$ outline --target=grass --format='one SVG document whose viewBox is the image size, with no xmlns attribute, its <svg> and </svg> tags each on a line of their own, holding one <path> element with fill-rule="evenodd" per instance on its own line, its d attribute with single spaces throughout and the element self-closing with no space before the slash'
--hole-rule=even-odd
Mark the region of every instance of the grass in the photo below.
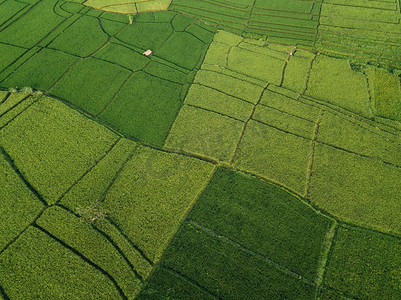
<svg viewBox="0 0 401 300">
<path fill-rule="evenodd" d="M 92 58 L 88 58 L 80 61 L 59 81 L 52 91 L 52 94 L 62 99 L 65 99 L 78 107 L 83 109 L 91 114 L 96 115 L 102 111 L 102 110 L 120 88 L 123 82 L 127 79 L 130 74 L 130 72 L 114 64 L 108 62 L 97 60 Z M 103 72 L 97 72 L 100 68 Z M 91 78 L 89 82 L 86 79 Z"/>
<path fill-rule="evenodd" d="M 99 22 L 96 18 L 84 16 L 78 20 L 50 44 L 49 47 L 74 55 L 84 57 L 88 56 L 94 52 L 107 42 L 108 37 L 103 31 L 99 30 Z"/>
<path fill-rule="evenodd" d="M 2 82 L 2 86 L 17 87 L 29 86 L 37 90 L 49 90 L 78 59 L 75 57 L 58 51 L 47 49 L 43 49 L 35 55 L 18 69 L 12 75 Z M 53 68 L 46 69 L 41 66 L 49 66 L 50 64 Z M 37 76 L 32 76 L 33 73 Z"/>
<path fill-rule="evenodd" d="M 373 78 L 374 107 L 375 111 L 375 115 L 394 120 L 401 121 L 401 86 L 400 79 L 397 75 L 389 73 L 385 70 L 381 69 L 376 69 L 371 71 L 371 75 Z"/>
<path fill-rule="evenodd" d="M 185 223 L 175 237 L 165 255 L 163 263 L 177 272 L 193 280 L 206 289 L 220 298 L 243 299 L 250 295 L 256 298 L 260 298 L 267 297 L 272 298 L 277 297 L 284 297 L 291 298 L 300 297 L 304 299 L 310 299 L 313 293 L 313 286 L 309 285 L 291 276 L 281 272 L 261 258 L 231 244 L 223 239 L 211 236 L 205 232 L 189 223 Z"/>
<path fill-rule="evenodd" d="M 370 118 L 373 114 L 371 110 L 367 85 L 367 81 L 363 73 L 352 70 L 349 64 L 346 60 L 341 60 L 324 56 L 319 56 L 313 64 L 306 92 L 306 94 L 312 97 L 323 100 L 349 110 L 353 112 Z"/>
</svg>

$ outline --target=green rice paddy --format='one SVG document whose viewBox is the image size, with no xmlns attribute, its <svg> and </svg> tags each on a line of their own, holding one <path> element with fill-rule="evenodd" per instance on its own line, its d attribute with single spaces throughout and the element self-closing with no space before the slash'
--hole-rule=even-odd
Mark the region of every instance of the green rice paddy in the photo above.
<svg viewBox="0 0 401 300">
<path fill-rule="evenodd" d="M 147 1 L 89 0 L 6 0 L 0 3 L 0 299 L 380 299 L 401 299 L 401 59 L 401 2 L 397 0 L 328 0 L 312 1 L 290 0 L 151 0 Z"/>
</svg>

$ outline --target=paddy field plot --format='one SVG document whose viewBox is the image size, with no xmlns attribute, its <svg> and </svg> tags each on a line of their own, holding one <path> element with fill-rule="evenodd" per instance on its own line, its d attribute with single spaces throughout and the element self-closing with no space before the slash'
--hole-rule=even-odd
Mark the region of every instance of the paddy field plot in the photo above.
<svg viewBox="0 0 401 300">
<path fill-rule="evenodd" d="M 401 94 L 399 50 L 400 1 L 320 1 L 180 0 L 120 1 L 110 0 L 66 1 L 44 0 L 21 1 L 7 0 L 0 4 L 0 299 L 398 299 L 401 295 L 401 195 Z"/>
</svg>

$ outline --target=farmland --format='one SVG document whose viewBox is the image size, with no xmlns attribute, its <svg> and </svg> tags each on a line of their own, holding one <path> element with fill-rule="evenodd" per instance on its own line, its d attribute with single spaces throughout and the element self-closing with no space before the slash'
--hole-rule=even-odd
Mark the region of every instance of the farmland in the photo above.
<svg viewBox="0 0 401 300">
<path fill-rule="evenodd" d="M 334 0 L 315 1 L 241 0 L 158 0 L 141 1 L 96 0 L 80 1 L 30 0 L 26 1 L 4 0 L 0 7 L 0 299 L 401 299 L 401 118 L 400 1 Z"/>
</svg>

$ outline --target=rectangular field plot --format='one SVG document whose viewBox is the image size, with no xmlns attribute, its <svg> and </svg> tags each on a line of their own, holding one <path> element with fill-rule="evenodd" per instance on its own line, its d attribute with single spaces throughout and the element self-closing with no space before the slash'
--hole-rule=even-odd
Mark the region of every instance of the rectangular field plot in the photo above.
<svg viewBox="0 0 401 300">
<path fill-rule="evenodd" d="M 197 198 L 200 192 L 208 182 L 213 171 L 213 165 L 196 159 L 141 147 L 134 153 L 134 157 L 127 163 L 106 195 L 104 202 L 99 205 L 116 224 L 151 261 L 157 262 L 161 256 L 170 239 L 175 233 L 182 220 Z"/>
<path fill-rule="evenodd" d="M 117 140 L 117 136 L 98 124 L 90 120 L 58 101 L 48 98 L 42 98 L 7 126 L 0 131 L 0 143 L 9 154 L 26 178 L 43 196 L 48 203 L 54 203 L 80 176 L 97 162 L 113 145 Z"/>
<path fill-rule="evenodd" d="M 193 84 L 189 90 L 187 95 L 185 99 L 185 104 L 191 105 L 203 108 L 209 110 L 244 121 L 249 117 L 253 109 L 252 103 L 247 102 L 211 88 L 198 84 Z"/>
<path fill-rule="evenodd" d="M 310 280 L 314 281 L 317 276 L 317 268 L 322 250 L 322 245 L 331 222 L 326 218 L 318 214 L 305 204 L 298 198 L 279 188 L 255 178 L 222 168 L 217 171 L 212 181 L 198 200 L 188 217 L 188 219 L 208 228 L 217 234 L 225 237 L 273 261 L 282 267 Z"/>
<path fill-rule="evenodd" d="M 168 148 L 182 150 L 203 157 L 211 158 L 220 161 L 229 162 L 235 152 L 237 144 L 241 136 L 244 124 L 243 122 L 217 113 L 185 105 L 179 113 L 166 140 L 165 147 Z"/>
<path fill-rule="evenodd" d="M 401 44 L 401 28 L 399 25 L 401 15 L 398 1 L 371 1 L 363 0 L 355 1 L 334 0 L 323 2 L 319 28 L 316 41 L 316 47 L 334 53 L 358 58 L 364 61 L 371 61 L 401 67 L 401 61 L 398 54 Z"/>
<path fill-rule="evenodd" d="M 100 298 L 105 297 L 109 299 L 122 299 L 121 295 L 116 287 L 110 277 L 106 276 L 100 269 L 84 260 L 78 255 L 50 236 L 46 233 L 34 227 L 30 227 L 7 250 L 0 255 L 0 284 L 3 288 L 6 294 L 12 299 L 24 298 L 25 299 L 33 298 L 42 299 L 62 299 L 74 297 L 81 299 Z"/>
<path fill-rule="evenodd" d="M 401 122 L 401 81 L 400 77 L 395 74 L 391 74 L 384 69 L 376 68 L 371 68 L 368 73 L 369 75 L 369 81 L 372 86 L 371 91 L 373 94 L 373 107 L 375 111 L 375 115 L 394 120 Z"/>
<path fill-rule="evenodd" d="M 401 272 L 401 239 L 388 236 L 375 232 L 361 229 L 340 227 L 338 230 L 326 269 L 326 274 L 324 280 L 325 285 L 351 296 L 361 299 L 397 299 L 401 297 L 401 288 L 400 284 Z"/>
<path fill-rule="evenodd" d="M 311 153 L 312 145 L 312 140 L 291 134 L 256 121 L 250 120 L 247 126 L 242 140 L 235 155 L 233 165 L 242 170 L 248 171 L 285 186 L 295 192 L 302 195 L 304 191 L 307 179 L 307 171 Z"/>
<path fill-rule="evenodd" d="M 385 232 L 401 233 L 401 224 L 399 216 L 401 209 L 401 204 L 399 195 L 399 191 L 401 187 L 401 169 L 379 161 L 375 159 L 371 159 L 323 145 L 317 143 L 315 154 L 314 165 L 311 180 L 311 191 L 310 200 L 322 209 L 341 219 L 361 226 L 372 227 Z"/>
<path fill-rule="evenodd" d="M 311 284 L 303 281 L 296 277 L 281 271 L 261 257 L 218 236 L 211 234 L 191 223 L 185 223 L 175 237 L 165 255 L 162 263 L 183 276 L 195 282 L 213 295 L 225 299 L 245 299 L 251 295 L 256 299 L 272 299 L 280 297 L 294 299 L 298 297 L 302 299 L 312 299 L 315 287 Z"/>
<path fill-rule="evenodd" d="M 352 70 L 349 61 L 329 57 L 320 55 L 313 63 L 307 88 L 306 95 L 335 105 L 366 117 L 372 117 L 373 113 L 370 104 L 367 82 L 366 76 L 363 73 Z"/>
<path fill-rule="evenodd" d="M 354 119 L 347 119 L 342 116 L 326 112 L 324 115 L 320 124 L 317 141 L 338 147 L 359 154 L 373 158 L 379 159 L 383 161 L 394 165 L 401 166 L 401 142 L 398 136 L 380 130 L 376 127 L 367 124 L 363 122 L 359 122 Z"/>
</svg>

